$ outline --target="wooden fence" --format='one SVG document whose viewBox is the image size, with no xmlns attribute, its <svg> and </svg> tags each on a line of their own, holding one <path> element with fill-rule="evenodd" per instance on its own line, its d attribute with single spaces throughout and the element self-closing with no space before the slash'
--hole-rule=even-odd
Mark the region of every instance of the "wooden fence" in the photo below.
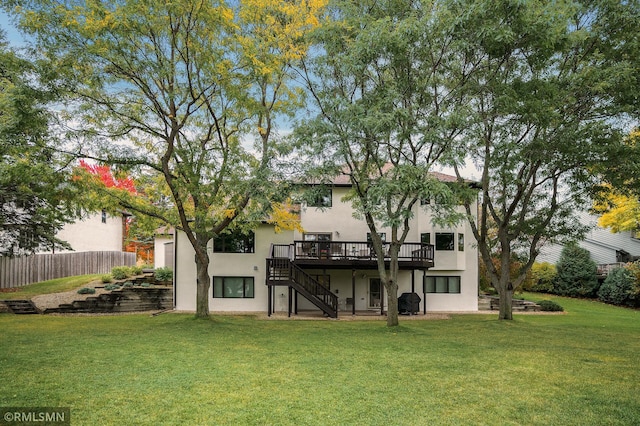
<svg viewBox="0 0 640 426">
<path fill-rule="evenodd" d="M 136 261 L 135 253 L 109 251 L 101 251 L 99 252 L 79 252 L 52 254 L 38 254 L 30 256 L 12 258 L 0 257 L 0 289 L 7 288 L 20 287 L 32 283 L 63 277 L 90 274 L 108 274 L 114 266 L 128 266 L 135 265 Z"/>
</svg>

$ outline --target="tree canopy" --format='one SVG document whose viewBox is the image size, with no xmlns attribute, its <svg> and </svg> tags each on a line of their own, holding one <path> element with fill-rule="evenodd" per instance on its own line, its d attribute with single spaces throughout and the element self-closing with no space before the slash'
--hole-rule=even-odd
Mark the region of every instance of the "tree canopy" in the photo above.
<svg viewBox="0 0 640 426">
<path fill-rule="evenodd" d="M 0 33 L 0 123 L 0 256 L 11 256 L 32 253 L 36 251 L 69 248 L 68 244 L 58 239 L 56 235 L 63 225 L 76 219 L 76 191 L 69 181 L 72 172 L 67 159 L 55 150 L 58 141 L 50 127 L 55 119 L 48 109 L 51 103 L 59 99 L 57 92 L 47 85 L 46 78 L 38 63 L 29 61 L 12 50 L 4 40 L 4 35 Z"/>
<path fill-rule="evenodd" d="M 170 3 L 145 0 L 75 2 L 20 1 L 13 11 L 19 15 L 22 28 L 32 33 L 42 54 L 64 72 L 73 103 L 69 112 L 80 125 L 72 135 L 81 141 L 76 154 L 132 171 L 146 186 L 137 186 L 144 197 L 130 197 L 120 192 L 120 204 L 134 212 L 158 218 L 184 231 L 196 254 L 197 280 L 197 316 L 208 317 L 209 261 L 207 243 L 232 223 L 249 222 L 266 218 L 265 213 L 280 194 L 274 187 L 276 161 L 285 149 L 276 131 L 276 119 L 291 113 L 299 101 L 299 91 L 289 84 L 289 64 L 307 51 L 300 35 L 316 24 L 322 1 L 295 3 L 272 0 L 235 2 L 178 0 Z"/>
</svg>

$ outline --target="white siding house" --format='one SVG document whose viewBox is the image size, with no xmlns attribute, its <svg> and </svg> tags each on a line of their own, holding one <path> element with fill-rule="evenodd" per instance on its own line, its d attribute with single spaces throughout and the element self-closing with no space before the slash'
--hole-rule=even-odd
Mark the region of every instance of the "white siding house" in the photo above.
<svg viewBox="0 0 640 426">
<path fill-rule="evenodd" d="M 60 239 L 69 243 L 72 247 L 72 251 L 77 252 L 104 251 L 123 251 L 124 231 L 124 227 L 125 215 L 111 215 L 105 212 L 87 214 L 87 217 L 65 225 L 55 236 Z M 69 252 L 69 250 L 56 250 L 57 253 Z"/>
<path fill-rule="evenodd" d="M 367 242 L 369 229 L 364 221 L 353 217 L 351 204 L 342 200 L 350 188 L 348 184 L 334 184 L 321 207 L 303 205 L 300 212 L 301 224 L 305 232 L 291 231 L 275 233 L 272 225 L 262 224 L 255 231 L 252 248 L 243 253 L 220 253 L 210 242 L 211 258 L 209 272 L 212 277 L 212 286 L 209 301 L 211 311 L 288 312 L 292 305 L 294 310 L 318 310 L 321 303 L 316 300 L 316 296 L 336 306 L 339 315 L 386 311 L 386 295 L 381 287 L 375 259 Z M 431 209 L 429 205 L 416 205 L 411 230 L 401 250 L 398 294 L 415 292 L 421 297 L 420 312 L 455 311 L 478 311 L 478 258 L 473 236 L 466 221 L 453 228 L 438 228 L 431 223 Z M 184 234 L 177 232 L 176 237 L 175 296 L 175 309 L 182 311 L 195 311 L 196 293 L 196 276 L 194 252 Z M 314 285 L 318 282 L 331 293 L 317 288 L 310 290 L 289 284 L 291 276 L 279 282 L 285 270 L 290 275 L 292 269 L 299 272 L 294 281 L 307 280 Z M 379 230 L 390 238 L 390 228 Z"/>
<path fill-rule="evenodd" d="M 629 231 L 614 233 L 608 229 L 597 226 L 598 217 L 585 212 L 579 213 L 579 219 L 581 223 L 591 228 L 584 240 L 578 242 L 579 246 L 584 248 L 589 251 L 592 260 L 598 264 L 608 264 L 620 262 L 628 262 L 640 256 L 640 241 Z M 554 264 L 558 262 L 562 250 L 565 246 L 558 244 L 549 244 L 541 248 L 541 252 L 537 259 L 538 262 L 548 262 Z"/>
</svg>

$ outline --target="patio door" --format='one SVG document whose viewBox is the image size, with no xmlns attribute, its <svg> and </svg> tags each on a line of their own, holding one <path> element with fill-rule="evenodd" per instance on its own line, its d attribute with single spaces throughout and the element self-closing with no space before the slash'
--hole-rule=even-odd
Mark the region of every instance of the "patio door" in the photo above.
<svg viewBox="0 0 640 426">
<path fill-rule="evenodd" d="M 378 278 L 370 278 L 369 283 L 368 302 L 369 308 L 381 308 L 381 280 Z"/>
</svg>

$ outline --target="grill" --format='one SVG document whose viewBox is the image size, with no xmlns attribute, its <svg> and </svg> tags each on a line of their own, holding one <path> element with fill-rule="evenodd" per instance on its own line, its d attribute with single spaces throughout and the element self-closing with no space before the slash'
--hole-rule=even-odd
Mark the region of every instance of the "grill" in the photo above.
<svg viewBox="0 0 640 426">
<path fill-rule="evenodd" d="M 398 299 L 398 307 L 399 313 L 404 314 L 414 314 L 418 313 L 420 309 L 419 305 L 421 301 L 420 296 L 416 293 L 403 293 Z"/>
</svg>

